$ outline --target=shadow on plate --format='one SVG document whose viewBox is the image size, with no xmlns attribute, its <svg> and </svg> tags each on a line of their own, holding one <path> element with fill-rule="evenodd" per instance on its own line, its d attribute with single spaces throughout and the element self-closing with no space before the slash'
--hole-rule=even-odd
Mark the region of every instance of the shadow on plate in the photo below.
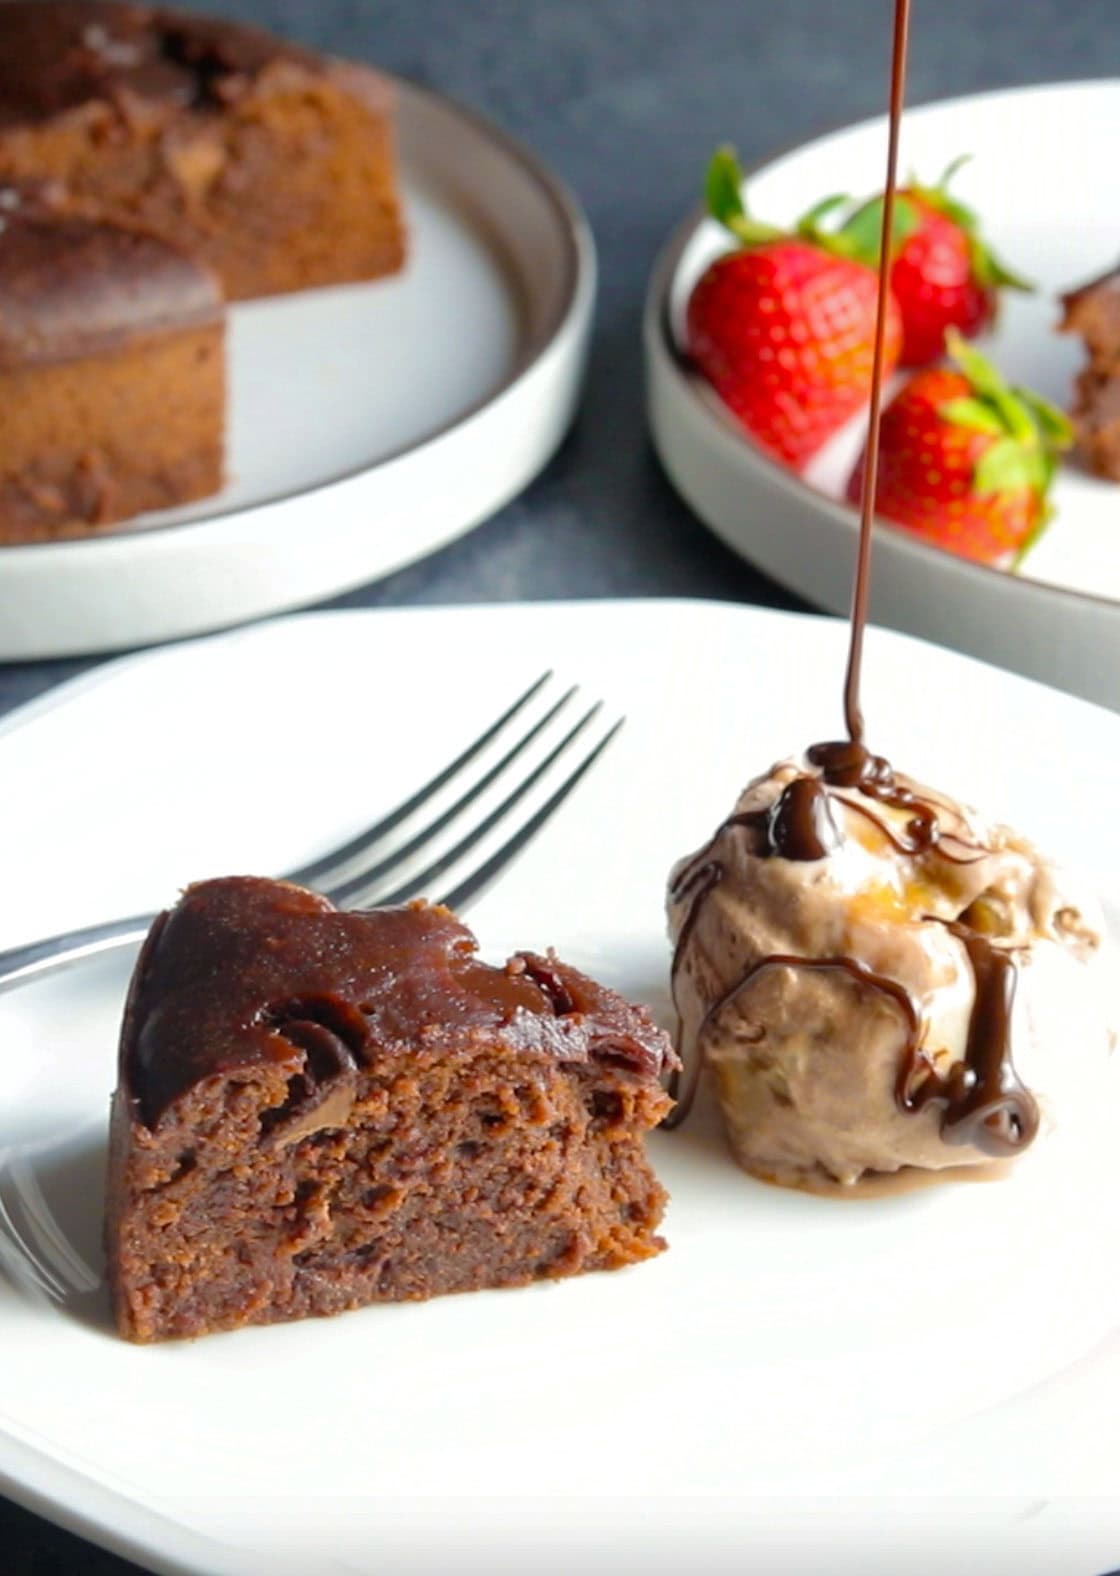
<svg viewBox="0 0 1120 1576">
<path fill-rule="evenodd" d="M 15 1290 L 32 1301 L 53 1306 L 89 1327 L 108 1332 L 112 1327 L 101 1240 L 106 1164 L 106 1133 L 100 1128 L 83 1132 L 62 1148 L 47 1150 L 12 1150 L 0 1155 L 0 1273 Z"/>
</svg>

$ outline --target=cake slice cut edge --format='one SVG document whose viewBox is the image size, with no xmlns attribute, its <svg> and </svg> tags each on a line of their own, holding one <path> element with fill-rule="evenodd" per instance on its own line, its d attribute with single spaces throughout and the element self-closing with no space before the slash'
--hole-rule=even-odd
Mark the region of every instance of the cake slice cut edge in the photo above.
<svg viewBox="0 0 1120 1576">
<path fill-rule="evenodd" d="M 644 1138 L 671 1107 L 660 1078 L 676 1063 L 671 1045 L 645 1012 L 551 956 L 519 953 L 500 969 L 479 961 L 473 935 L 445 909 L 431 905 L 347 914 L 299 887 L 253 878 L 228 878 L 189 887 L 176 907 L 156 920 L 136 966 L 122 1028 L 118 1082 L 113 1098 L 105 1238 L 115 1322 L 122 1337 L 143 1342 L 335 1313 L 377 1302 L 421 1300 L 445 1293 L 521 1285 L 637 1263 L 665 1247 L 657 1231 L 668 1197 L 645 1159 Z"/>
</svg>

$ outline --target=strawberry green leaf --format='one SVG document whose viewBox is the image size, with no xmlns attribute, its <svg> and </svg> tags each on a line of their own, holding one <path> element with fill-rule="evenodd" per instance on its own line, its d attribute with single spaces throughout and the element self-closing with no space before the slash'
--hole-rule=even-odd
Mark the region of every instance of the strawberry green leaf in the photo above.
<svg viewBox="0 0 1120 1576">
<path fill-rule="evenodd" d="M 964 396 L 946 402 L 938 407 L 938 415 L 951 424 L 1002 437 L 1006 436 L 1006 428 L 997 413 L 986 403 L 980 399 Z"/>
<path fill-rule="evenodd" d="M 781 238 L 787 233 L 779 228 L 756 221 L 747 216 L 726 221 L 726 226 L 734 237 L 746 248 L 756 247 Z"/>
<path fill-rule="evenodd" d="M 926 200 L 944 216 L 950 220 L 969 237 L 973 237 L 979 226 L 979 220 L 975 211 L 960 200 L 941 193 L 926 194 Z"/>
<path fill-rule="evenodd" d="M 1033 293 L 1037 288 L 1034 283 L 1009 268 L 997 256 L 975 233 L 969 233 L 969 251 L 972 273 L 978 284 L 987 289 L 1011 288 L 1024 293 Z"/>
<path fill-rule="evenodd" d="M 726 145 L 717 150 L 710 160 L 706 173 L 705 188 L 706 205 L 711 215 L 726 226 L 734 220 L 745 217 L 746 211 L 742 196 L 742 175 L 735 151 Z"/>
<path fill-rule="evenodd" d="M 860 262 L 864 261 L 857 246 L 842 230 L 826 230 L 821 221 L 851 203 L 851 198 L 845 194 L 833 194 L 816 203 L 799 218 L 794 228 L 797 236 L 834 255 Z"/>
<path fill-rule="evenodd" d="M 964 153 L 956 156 L 946 167 L 937 183 L 937 190 L 945 192 L 959 170 L 972 160 L 973 155 L 969 153 Z"/>
<path fill-rule="evenodd" d="M 971 159 L 971 155 L 960 155 L 949 164 L 934 187 L 927 187 L 916 181 L 911 182 L 908 190 L 957 226 L 968 239 L 972 274 L 982 288 L 995 290 L 1007 288 L 1033 293 L 1036 285 L 1003 263 L 981 237 L 979 219 L 975 210 L 948 192 L 948 186 L 960 168 Z"/>
<path fill-rule="evenodd" d="M 956 330 L 951 329 L 946 332 L 946 345 L 952 359 L 968 379 L 975 393 L 983 399 L 998 416 L 1005 431 L 1012 437 L 1026 444 L 1036 444 L 1038 429 L 1029 410 L 989 360 L 985 357 Z"/>
<path fill-rule="evenodd" d="M 978 217 L 973 209 L 949 193 L 948 186 L 960 168 L 971 160 L 971 154 L 964 154 L 956 157 L 946 168 L 935 185 L 929 187 L 913 177 L 907 187 L 929 207 L 952 221 L 969 237 L 973 236 L 978 227 Z"/>
<path fill-rule="evenodd" d="M 1027 408 L 1044 440 L 1054 449 L 1066 449 L 1072 445 L 1074 437 L 1073 427 L 1068 417 L 1050 402 L 1028 390 L 1016 388 L 1012 391 Z"/>
<path fill-rule="evenodd" d="M 746 247 L 756 246 L 778 238 L 784 233 L 776 227 L 755 221 L 748 213 L 742 194 L 742 173 L 733 149 L 725 146 L 717 150 L 708 165 L 705 183 L 705 194 L 708 211 Z"/>
<path fill-rule="evenodd" d="M 1041 457 L 1043 480 L 1039 493 L 1040 498 L 1046 499 L 1059 467 L 1058 457 L 1052 450 L 1042 449 L 1040 453 Z"/>
<path fill-rule="evenodd" d="M 870 266 L 876 266 L 881 242 L 883 205 L 881 199 L 873 199 L 855 210 L 838 232 L 848 244 L 853 255 L 859 257 Z"/>
<path fill-rule="evenodd" d="M 1010 388 L 993 397 L 993 403 L 997 406 L 1009 433 L 1019 441 L 1029 445 L 1037 444 L 1039 430 L 1030 414 Z"/>
<path fill-rule="evenodd" d="M 994 439 L 977 460 L 972 483 L 979 496 L 1029 489 L 1043 503 L 1056 471 L 1059 451 L 1069 445 L 1072 436 L 1069 422 L 1052 404 L 1030 391 L 1011 387 L 992 363 L 955 330 L 946 333 L 948 352 L 971 386 L 971 394 L 945 402 L 938 413 L 943 420 L 988 434 Z"/>
<path fill-rule="evenodd" d="M 973 485 L 978 495 L 985 496 L 1027 489 L 1040 493 L 1044 492 L 1049 480 L 1048 469 L 1041 451 L 1026 446 L 1012 437 L 995 442 L 979 459 L 974 470 Z"/>
<path fill-rule="evenodd" d="M 955 328 L 950 328 L 945 332 L 946 348 L 950 358 L 965 375 L 975 392 L 991 400 L 997 400 L 1010 391 L 1003 376 L 990 361 Z"/>
<path fill-rule="evenodd" d="M 1072 427 L 1067 417 L 1051 403 L 1033 391 L 1009 386 L 993 364 L 955 330 L 949 330 L 945 337 L 950 356 L 967 378 L 973 391 L 973 396 L 951 403 L 966 407 L 962 417 L 976 417 L 975 405 L 981 406 L 998 421 L 1000 430 L 1010 438 L 1042 453 L 1050 455 L 1069 447 L 1073 440 Z"/>
<path fill-rule="evenodd" d="M 872 267 L 877 266 L 880 251 L 883 219 L 883 202 L 881 198 L 874 198 L 856 208 L 834 237 L 843 243 L 848 254 Z M 920 225 L 920 215 L 914 203 L 900 195 L 896 198 L 893 215 L 891 239 L 891 251 L 895 254 Z"/>
<path fill-rule="evenodd" d="M 825 197 L 815 204 L 798 219 L 795 228 L 797 233 L 812 236 L 816 234 L 821 220 L 850 202 L 851 198 L 847 194 L 839 193 Z"/>
</svg>

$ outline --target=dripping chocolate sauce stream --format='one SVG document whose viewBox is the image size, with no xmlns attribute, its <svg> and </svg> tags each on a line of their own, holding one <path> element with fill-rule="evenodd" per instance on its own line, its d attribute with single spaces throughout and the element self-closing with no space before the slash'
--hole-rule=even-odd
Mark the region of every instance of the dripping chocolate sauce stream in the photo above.
<svg viewBox="0 0 1120 1576">
<path fill-rule="evenodd" d="M 897 183 L 898 146 L 904 100 L 910 9 L 910 0 L 895 0 L 894 27 L 890 83 L 888 152 L 880 237 L 879 272 L 868 435 L 865 458 L 859 542 L 851 611 L 849 651 L 844 693 L 845 720 L 850 740 L 858 745 L 863 742 L 864 724 L 860 700 L 863 641 L 868 609 L 872 537 L 878 472 L 880 418 L 885 354 L 886 321 L 890 294 L 889 265 Z"/>
<path fill-rule="evenodd" d="M 898 852 L 911 855 L 935 848 L 949 863 L 964 864 L 983 856 L 980 849 L 954 855 L 940 845 L 940 824 L 935 808 L 897 783 L 889 764 L 866 749 L 860 693 L 864 636 L 867 621 L 889 295 L 889 261 L 894 225 L 899 141 L 904 99 L 911 0 L 895 0 L 890 79 L 888 151 L 880 236 L 879 271 L 867 445 L 865 452 L 859 540 L 851 606 L 849 648 L 844 687 L 844 710 L 848 743 L 816 744 L 808 752 L 822 779 L 796 778 L 768 811 L 732 816 L 678 876 L 671 895 L 674 903 L 692 897 L 678 935 L 672 963 L 673 996 L 680 962 L 704 904 L 722 878 L 723 868 L 712 852 L 721 834 L 734 825 L 762 834 L 768 853 L 795 860 L 826 858 L 839 841 L 825 785 L 854 788 L 883 804 L 910 811 L 905 842 L 862 806 L 845 799 L 840 801 L 876 822 Z M 989 1153 L 1006 1153 L 1026 1146 L 1038 1130 L 1038 1109 L 1032 1095 L 1017 1078 L 1010 1057 L 1010 1016 L 1017 971 L 1013 960 L 964 924 L 947 926 L 964 945 L 973 969 L 975 997 L 964 1061 L 943 1077 L 921 1051 L 921 1014 L 903 986 L 846 957 L 815 959 L 775 955 L 754 963 L 743 977 L 707 1011 L 697 1037 L 697 1048 L 711 1022 L 762 971 L 778 965 L 845 972 L 855 983 L 891 1001 L 903 1014 L 907 1035 L 895 1097 L 903 1110 L 917 1110 L 930 1103 L 943 1107 L 942 1133 L 949 1142 L 970 1142 Z M 664 1126 L 677 1126 L 688 1115 L 699 1079 L 701 1058 L 697 1053 L 682 1080 L 674 1074 L 670 1089 L 678 1103 Z"/>
<path fill-rule="evenodd" d="M 850 619 L 850 642 L 844 692 L 844 710 L 850 745 L 817 747 L 839 757 L 842 768 L 850 751 L 857 783 L 867 776 L 871 760 L 863 746 L 864 723 L 859 699 L 864 629 L 868 610 L 870 563 L 879 444 L 879 423 L 885 355 L 885 333 L 889 294 L 889 260 L 896 192 L 899 133 L 903 108 L 910 8 L 910 0 L 895 0 L 890 82 L 888 156 L 880 238 L 879 274 L 872 370 L 869 437 L 866 448 L 860 531 Z M 754 817 L 733 817 L 679 877 L 672 895 L 676 902 L 692 889 L 692 901 L 679 933 L 671 967 L 672 992 L 675 1000 L 678 966 L 705 900 L 719 883 L 723 870 L 709 855 L 721 832 L 730 824 L 754 821 Z M 828 852 L 823 835 L 826 798 L 822 785 L 814 782 L 786 812 L 786 856 L 806 858 L 821 857 Z M 670 1092 L 678 1102 L 664 1125 L 675 1128 L 689 1115 L 699 1078 L 699 1055 L 683 1079 L 675 1073 L 670 1081 Z M 767 825 L 775 851 L 780 851 L 772 822 Z M 832 760 L 820 762 L 827 778 Z"/>
</svg>

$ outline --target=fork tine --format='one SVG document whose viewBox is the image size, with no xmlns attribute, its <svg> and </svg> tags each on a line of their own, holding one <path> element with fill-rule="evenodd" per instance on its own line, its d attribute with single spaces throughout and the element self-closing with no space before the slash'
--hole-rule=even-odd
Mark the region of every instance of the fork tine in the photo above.
<svg viewBox="0 0 1120 1576">
<path fill-rule="evenodd" d="M 27 1231 L 42 1255 L 41 1261 L 75 1291 L 89 1293 L 101 1284 L 101 1278 L 68 1239 L 51 1210 L 26 1156 L 15 1150 L 7 1166 L 7 1176 L 21 1208 Z"/>
<path fill-rule="evenodd" d="M 474 872 L 466 877 L 441 900 L 450 909 L 461 909 L 480 895 L 491 883 L 520 853 L 559 808 L 611 743 L 624 724 L 624 717 L 618 721 L 553 794 L 511 837 Z"/>
<path fill-rule="evenodd" d="M 6 1260 L 13 1269 L 22 1270 L 24 1276 L 54 1300 L 61 1301 L 65 1293 L 65 1287 L 53 1272 L 37 1258 L 18 1229 L 10 1209 L 0 1192 L 0 1249 L 7 1250 L 0 1254 L 0 1261 Z"/>
<path fill-rule="evenodd" d="M 420 830 L 404 844 L 394 848 L 383 859 L 371 866 L 357 871 L 344 882 L 334 883 L 333 890 L 336 901 L 347 897 L 350 891 L 371 889 L 427 846 L 449 825 L 455 822 L 531 745 L 569 704 L 577 692 L 577 685 L 567 690 L 549 710 L 519 738 L 503 756 L 468 788 L 453 804 Z"/>
<path fill-rule="evenodd" d="M 540 780 L 591 722 L 601 709 L 602 703 L 597 701 L 575 724 L 552 749 L 503 800 L 449 850 L 399 887 L 388 893 L 377 892 L 377 883 L 370 883 L 363 877 L 355 877 L 327 895 L 339 906 L 367 906 L 374 901 L 379 905 L 391 905 L 404 902 L 429 890 L 432 881 L 458 862 L 460 858 L 478 844 Z"/>
<path fill-rule="evenodd" d="M 535 725 L 446 812 L 389 861 L 339 882 L 338 875 L 368 857 L 378 842 L 458 775 L 554 677 L 549 669 L 520 696 L 452 762 L 395 809 L 342 846 L 288 874 L 287 880 L 316 887 L 337 902 L 400 902 L 419 893 L 479 843 L 537 783 L 601 709 L 595 705 L 514 791 L 467 836 L 410 882 L 385 896 L 377 892 L 381 875 L 420 849 L 494 781 L 557 716 L 575 692 L 569 690 Z M 0 951 L 0 993 L 91 957 L 106 954 L 141 942 L 155 916 L 151 914 L 101 922 Z M 535 813 L 509 842 L 452 892 L 452 900 L 465 902 L 493 878 L 551 815 L 614 736 L 621 722 L 601 741 L 542 810 Z M 9 1246 L 0 1219 L 0 1260 Z"/>
<path fill-rule="evenodd" d="M 63 1301 L 63 1294 L 44 1278 L 39 1271 L 5 1236 L 0 1221 L 0 1279 L 6 1278 L 12 1285 L 20 1289 L 31 1287 L 41 1296 L 57 1303 Z"/>
<path fill-rule="evenodd" d="M 389 813 L 346 843 L 315 860 L 287 874 L 285 879 L 298 885 L 314 887 L 332 873 L 351 862 L 391 831 L 449 782 L 483 750 L 541 690 L 554 675 L 551 669 L 545 672 L 458 756 L 424 785 Z"/>
</svg>

